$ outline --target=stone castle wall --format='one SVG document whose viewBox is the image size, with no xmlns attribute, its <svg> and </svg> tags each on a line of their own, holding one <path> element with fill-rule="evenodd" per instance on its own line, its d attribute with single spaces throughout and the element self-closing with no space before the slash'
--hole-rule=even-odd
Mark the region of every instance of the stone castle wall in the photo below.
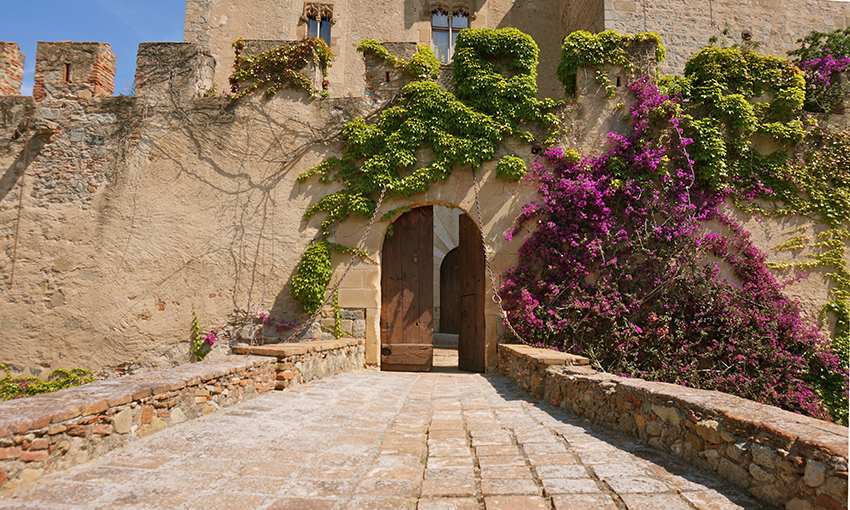
<svg viewBox="0 0 850 510">
<path fill-rule="evenodd" d="M 17 44 L 13 42 L 0 42 L 0 96 L 20 95 L 20 88 L 23 80 L 24 56 L 21 52 Z"/>
<path fill-rule="evenodd" d="M 631 34 L 642 32 L 654 32 L 661 35 L 668 50 L 668 60 L 661 65 L 661 73 L 681 73 L 688 58 L 707 45 L 710 37 L 718 36 L 718 44 L 729 46 L 736 43 L 742 43 L 742 33 L 749 33 L 753 41 L 761 43 L 758 52 L 782 56 L 796 47 L 796 41 L 814 30 L 829 32 L 850 26 L 850 3 L 827 0 L 749 0 L 745 1 L 733 0 L 605 0 L 604 29 Z M 584 30 L 594 31 L 595 25 L 589 24 Z M 728 29 L 728 36 L 722 33 Z"/>
<path fill-rule="evenodd" d="M 36 97 L 0 96 L 0 256 L 0 358 L 18 374 L 46 376 L 54 368 L 162 367 L 189 361 L 189 328 L 195 311 L 204 331 L 225 326 L 221 344 L 236 338 L 245 321 L 262 311 L 284 320 L 304 319 L 288 291 L 302 252 L 317 236 L 320 219 L 303 220 L 303 211 L 336 188 L 313 179 L 300 184 L 296 176 L 328 157 L 341 155 L 338 132 L 347 120 L 375 115 L 405 82 L 391 69 L 369 63 L 372 78 L 391 75 L 390 83 L 361 75 L 364 92 L 352 97 L 310 100 L 304 91 L 282 90 L 271 101 L 252 96 L 232 103 L 220 97 L 205 97 L 229 70 L 201 38 L 198 43 L 151 43 L 140 45 L 135 97 L 110 97 L 115 62 L 107 45 L 92 43 L 43 43 L 38 50 L 37 82 L 40 92 Z M 605 149 L 607 131 L 628 129 L 629 92 L 621 86 L 607 99 L 592 76 L 580 74 L 577 99 L 561 111 L 563 145 L 593 155 Z M 532 183 L 496 181 L 493 161 L 480 171 L 483 224 L 496 277 L 517 263 L 522 231 L 509 243 L 503 236 L 521 210 L 537 194 Z M 376 263 L 358 261 L 340 286 L 339 307 L 361 311 L 366 363 L 379 363 L 380 259 L 387 223 L 377 222 L 366 238 L 366 249 Z M 420 196 L 386 200 L 380 214 L 403 206 L 442 205 L 476 216 L 471 174 L 461 169 Z M 754 242 L 775 261 L 806 261 L 807 252 L 774 254 L 770 249 L 787 240 L 797 226 L 815 227 L 805 218 L 788 218 L 772 223 L 741 218 L 754 233 Z M 811 318 L 818 318 L 830 281 L 817 271 L 809 280 L 792 285 L 788 293 L 801 298 Z M 539 7 L 520 2 L 498 12 L 498 4 L 478 8 L 475 23 L 497 26 L 509 19 L 527 23 Z M 496 342 L 503 329 L 497 307 L 486 296 L 487 367 L 496 367 Z M 367 219 L 356 217 L 339 225 L 330 240 L 352 246 L 364 235 Z M 508 139 L 496 158 L 512 152 L 532 161 L 531 147 Z M 187 25 L 195 37 L 226 30 L 219 19 L 219 28 Z M 335 282 L 351 257 L 334 254 Z M 401 41 L 392 51 L 411 51 L 417 41 Z M 622 69 L 607 69 L 612 79 L 622 75 Z M 548 72 L 554 73 L 554 58 L 550 55 Z M 832 119 L 846 124 L 847 115 Z M 317 327 L 307 334 L 324 335 Z"/>
<path fill-rule="evenodd" d="M 364 97 L 366 88 L 362 55 L 356 49 L 362 39 L 371 38 L 379 41 L 431 45 L 431 8 L 459 9 L 470 14 L 470 28 L 499 28 L 511 26 L 533 35 L 541 50 L 539 72 L 541 96 L 556 97 L 562 90 L 554 74 L 561 42 L 557 3 L 528 0 L 465 0 L 437 2 L 421 0 L 403 2 L 354 0 L 346 2 L 317 2 L 323 5 L 332 5 L 333 12 L 330 45 L 335 60 L 328 77 L 330 97 Z M 217 70 L 215 86 L 219 92 L 230 91 L 228 77 L 233 65 L 234 53 L 231 46 L 235 38 L 279 40 L 300 40 L 307 36 L 305 6 L 313 2 L 282 2 L 275 0 L 257 0 L 241 3 L 237 8 L 233 3 L 187 0 L 184 41 L 203 45 L 209 49 L 216 61 Z"/>
</svg>

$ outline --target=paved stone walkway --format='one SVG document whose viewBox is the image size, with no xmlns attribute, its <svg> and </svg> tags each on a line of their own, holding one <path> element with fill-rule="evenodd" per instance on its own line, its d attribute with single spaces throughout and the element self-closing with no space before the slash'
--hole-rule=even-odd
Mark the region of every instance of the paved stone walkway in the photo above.
<svg viewBox="0 0 850 510">
<path fill-rule="evenodd" d="M 138 441 L 88 463 L 16 490 L 0 492 L 0 509 L 35 509 L 330 510 L 511 510 L 540 509 L 607 510 L 612 509 L 653 510 L 762 508 L 727 484 L 628 439 L 590 427 L 556 409 L 530 399 L 504 377 L 454 373 L 427 374 L 362 372 L 344 375 L 263 396 L 217 414 L 191 421 Z"/>
</svg>

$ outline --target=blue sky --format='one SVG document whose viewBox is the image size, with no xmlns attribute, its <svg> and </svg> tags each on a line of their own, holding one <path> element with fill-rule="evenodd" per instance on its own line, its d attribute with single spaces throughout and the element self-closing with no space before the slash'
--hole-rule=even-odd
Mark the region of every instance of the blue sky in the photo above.
<svg viewBox="0 0 850 510">
<path fill-rule="evenodd" d="M 40 0 L 36 1 L 20 0 L 1 0 L 2 12 L 0 16 L 0 41 L 16 42 L 26 57 L 22 95 L 31 95 L 33 79 L 37 41 L 108 42 L 117 57 L 116 93 L 129 93 L 134 78 L 138 45 L 142 42 L 182 42 L 186 0 Z"/>
</svg>

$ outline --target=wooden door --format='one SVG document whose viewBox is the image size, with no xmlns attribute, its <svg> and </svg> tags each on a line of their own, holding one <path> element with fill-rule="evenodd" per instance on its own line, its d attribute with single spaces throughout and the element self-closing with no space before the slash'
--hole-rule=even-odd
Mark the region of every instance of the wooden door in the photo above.
<svg viewBox="0 0 850 510">
<path fill-rule="evenodd" d="M 458 342 L 459 369 L 477 372 L 485 372 L 485 321 L 484 310 L 485 288 L 485 261 L 480 231 L 474 221 L 464 213 L 459 220 L 459 259 L 461 310 L 461 325 Z"/>
<path fill-rule="evenodd" d="M 459 259 L 459 252 L 458 248 L 454 248 L 446 254 L 441 264 L 440 271 L 440 333 L 459 334 L 460 330 L 460 317 L 461 311 Z"/>
<path fill-rule="evenodd" d="M 381 317 L 381 369 L 388 370 L 431 371 L 432 366 L 433 342 L 433 216 L 432 206 L 416 208 L 402 215 L 393 223 L 393 235 L 386 238 L 383 245 L 381 287 L 382 294 Z"/>
</svg>

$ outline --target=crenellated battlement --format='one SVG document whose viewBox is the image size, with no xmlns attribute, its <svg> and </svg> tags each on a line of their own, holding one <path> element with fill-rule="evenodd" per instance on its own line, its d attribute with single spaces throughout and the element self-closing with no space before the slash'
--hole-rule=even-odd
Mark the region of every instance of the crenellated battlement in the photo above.
<svg viewBox="0 0 850 510">
<path fill-rule="evenodd" d="M 15 96 L 20 95 L 20 90 L 23 78 L 24 60 L 24 56 L 15 42 L 0 42 L 0 96 Z"/>
<path fill-rule="evenodd" d="M 143 43 L 139 45 L 135 81 L 135 93 L 137 97 L 168 96 L 178 102 L 197 97 L 201 97 L 212 91 L 215 68 L 215 60 L 208 50 L 199 44 L 187 43 Z"/>
<path fill-rule="evenodd" d="M 89 99 L 93 97 L 108 97 L 113 95 L 116 69 L 116 57 L 109 44 L 89 42 L 39 42 L 37 48 L 33 95 L 36 101 L 47 99 Z"/>
</svg>

